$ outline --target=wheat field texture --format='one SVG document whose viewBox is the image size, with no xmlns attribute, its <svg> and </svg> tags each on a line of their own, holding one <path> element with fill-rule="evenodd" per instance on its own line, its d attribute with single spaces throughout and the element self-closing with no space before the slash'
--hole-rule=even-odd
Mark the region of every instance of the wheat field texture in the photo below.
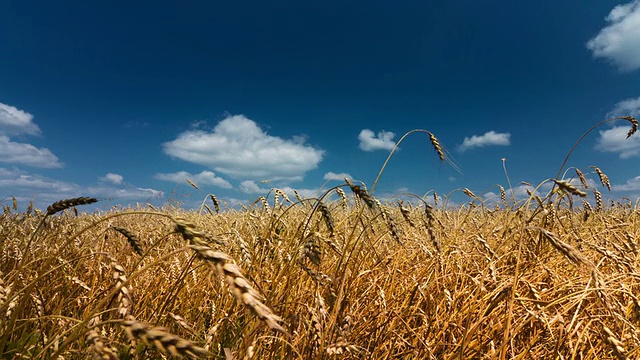
<svg viewBox="0 0 640 360">
<path fill-rule="evenodd" d="M 495 185 L 496 199 L 488 199 L 464 187 L 466 202 L 450 206 L 449 199 L 433 190 L 422 196 L 405 194 L 401 198 L 377 199 L 373 190 L 379 178 L 367 189 L 366 184 L 347 180 L 312 199 L 274 189 L 242 209 L 229 208 L 212 194 L 204 195 L 201 208 L 188 211 L 169 204 L 162 208 L 143 206 L 90 213 L 81 210 L 100 199 L 84 197 L 61 200 L 41 211 L 30 208 L 20 213 L 15 198 L 3 201 L 4 213 L 0 218 L 0 355 L 7 359 L 156 359 L 173 357 L 215 359 L 640 359 L 640 202 L 627 199 L 603 202 L 603 194 L 610 186 L 609 179 L 597 166 L 565 169 L 574 146 L 556 177 L 547 179 L 525 198 L 513 197 L 509 186 Z M 443 162 L 447 160 L 435 135 L 428 133 L 432 147 Z M 624 117 L 631 125 L 629 137 L 637 130 L 637 119 Z M 197 191 L 198 184 L 187 181 Z"/>
</svg>

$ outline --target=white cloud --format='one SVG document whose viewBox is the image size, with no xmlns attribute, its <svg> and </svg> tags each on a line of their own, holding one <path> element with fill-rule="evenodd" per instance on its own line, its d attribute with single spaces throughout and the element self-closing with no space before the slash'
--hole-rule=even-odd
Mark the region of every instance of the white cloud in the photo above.
<svg viewBox="0 0 640 360">
<path fill-rule="evenodd" d="M 185 171 L 181 171 L 174 173 L 159 173 L 154 176 L 156 179 L 178 183 L 186 180 L 184 179 L 189 179 L 199 186 L 204 185 L 211 185 L 226 189 L 230 189 L 234 187 L 226 180 L 220 177 L 216 176 L 214 172 L 208 171 L 203 171 L 198 174 L 192 174 Z"/>
<path fill-rule="evenodd" d="M 630 126 L 619 126 L 606 130 L 599 131 L 600 135 L 595 146 L 596 149 L 605 152 L 610 152 L 619 153 L 620 158 L 624 159 L 636 156 L 640 156 L 640 136 L 632 136 L 627 139 L 627 135 L 629 131 Z"/>
<path fill-rule="evenodd" d="M 36 193 L 46 192 L 49 193 L 67 193 L 73 196 L 75 196 L 79 194 L 80 187 L 75 184 L 59 181 L 36 175 L 32 175 L 23 171 L 15 169 L 0 168 L 0 187 L 4 189 L 10 189 L 22 193 L 29 191 Z"/>
<path fill-rule="evenodd" d="M 262 188 L 255 182 L 251 180 L 242 181 L 238 188 L 241 191 L 248 194 L 259 195 L 266 195 L 270 189 Z M 298 194 L 304 198 L 311 198 L 316 197 L 318 193 L 318 189 L 300 189 L 294 188 L 287 186 L 277 187 L 280 190 L 284 192 L 293 200 L 294 194 L 294 190 L 298 192 Z"/>
<path fill-rule="evenodd" d="M 26 172 L 21 170 L 4 168 L 0 167 L 0 188 L 7 189 L 8 194 L 25 199 L 29 199 L 33 198 L 37 208 L 45 208 L 53 202 L 63 199 L 84 196 L 91 196 L 101 198 L 110 198 L 114 200 L 147 200 L 151 198 L 159 198 L 164 196 L 163 192 L 158 190 L 138 187 L 128 185 L 124 187 L 117 187 L 101 184 L 94 186 L 83 186 L 76 184 L 57 180 Z"/>
<path fill-rule="evenodd" d="M 174 140 L 163 144 L 164 152 L 173 157 L 190 162 L 211 167 L 218 172 L 237 178 L 242 177 L 277 179 L 293 181 L 301 179 L 306 172 L 317 168 L 323 157 L 324 151 L 305 144 L 304 139 L 300 137 L 289 140 L 267 134 L 253 121 L 242 115 L 235 115 L 227 118 L 217 124 L 213 131 L 206 131 L 198 129 L 192 129 L 182 133 Z"/>
<path fill-rule="evenodd" d="M 0 134 L 15 135 L 25 134 L 30 135 L 39 135 L 41 132 L 38 126 L 33 121 L 33 116 L 25 111 L 20 110 L 15 107 L 1 103 L 0 104 Z"/>
<path fill-rule="evenodd" d="M 607 59 L 616 65 L 623 71 L 630 71 L 640 68 L 640 0 L 634 0 L 632 2 L 614 7 L 605 19 L 610 24 L 605 27 L 593 38 L 587 42 L 587 48 L 591 50 L 594 56 Z"/>
<path fill-rule="evenodd" d="M 626 99 L 616 104 L 613 109 L 608 115 L 609 117 L 616 116 L 640 116 L 640 97 L 636 98 L 632 98 Z"/>
<path fill-rule="evenodd" d="M 497 133 L 493 130 L 479 136 L 477 134 L 470 137 L 465 137 L 463 144 L 458 147 L 459 151 L 464 151 L 478 147 L 493 146 L 497 145 L 501 146 L 505 146 L 510 145 L 510 133 Z"/>
<path fill-rule="evenodd" d="M 339 173 L 327 172 L 323 177 L 324 180 L 331 180 L 344 181 L 345 178 L 352 179 L 354 178 L 349 174 L 347 173 Z"/>
<path fill-rule="evenodd" d="M 0 135 L 0 157 L 0 162 L 28 165 L 28 166 L 44 168 L 60 168 L 64 166 L 55 155 L 49 150 L 45 148 L 38 148 L 30 144 L 13 142 L 6 136 Z"/>
<path fill-rule="evenodd" d="M 103 177 L 98 178 L 102 181 L 112 183 L 117 185 L 122 183 L 123 181 L 123 176 L 113 173 L 108 173 Z"/>
<path fill-rule="evenodd" d="M 612 186 L 612 190 L 615 191 L 636 191 L 640 190 L 640 176 L 637 176 L 633 178 L 628 180 L 625 184 L 621 185 L 616 185 Z"/>
<path fill-rule="evenodd" d="M 362 150 L 366 151 L 385 150 L 392 150 L 395 145 L 393 139 L 395 135 L 393 132 L 384 131 L 378 132 L 377 137 L 372 130 L 368 129 L 363 129 L 358 136 L 360 142 L 359 146 Z"/>
<path fill-rule="evenodd" d="M 86 193 L 92 196 L 98 197 L 102 197 L 117 200 L 121 200 L 140 199 L 145 200 L 153 198 L 155 199 L 164 197 L 164 192 L 158 190 L 147 188 L 133 187 L 119 188 L 107 186 L 86 187 Z"/>
<path fill-rule="evenodd" d="M 241 182 L 239 186 L 239 190 L 245 193 L 250 194 L 266 194 L 269 190 L 270 189 L 261 188 L 253 181 L 249 180 L 245 180 Z"/>
</svg>

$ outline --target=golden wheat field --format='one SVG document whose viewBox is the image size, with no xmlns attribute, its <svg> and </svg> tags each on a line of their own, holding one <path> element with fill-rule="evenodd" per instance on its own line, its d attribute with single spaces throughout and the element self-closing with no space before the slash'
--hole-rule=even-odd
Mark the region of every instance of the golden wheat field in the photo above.
<svg viewBox="0 0 640 360">
<path fill-rule="evenodd" d="M 562 178 L 546 180 L 553 189 L 547 193 L 531 192 L 528 198 L 516 199 L 503 186 L 495 185 L 500 194 L 491 202 L 464 188 L 467 202 L 454 206 L 447 205 L 448 198 L 431 191 L 425 195 L 379 200 L 361 183 L 347 181 L 313 198 L 290 197 L 276 188 L 242 209 L 231 209 L 209 193 L 198 210 L 186 211 L 174 206 L 125 208 L 90 214 L 83 213 L 83 207 L 98 200 L 86 197 L 58 200 L 44 211 L 30 209 L 19 213 L 15 198 L 0 218 L 0 352 L 3 358 L 66 359 L 141 359 L 171 357 L 231 359 L 640 359 L 640 203 L 622 200 L 603 204 L 602 193 L 610 186 L 607 176 L 596 167 L 585 175 L 580 169 L 568 170 Z M 590 186 L 585 177 L 593 177 L 598 186 Z M 439 155 L 437 138 L 430 141 Z"/>
</svg>

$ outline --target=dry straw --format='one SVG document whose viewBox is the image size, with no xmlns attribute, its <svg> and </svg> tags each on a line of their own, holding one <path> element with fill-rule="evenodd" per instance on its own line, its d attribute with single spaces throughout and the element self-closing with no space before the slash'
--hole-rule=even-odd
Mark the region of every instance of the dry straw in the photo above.
<svg viewBox="0 0 640 360">
<path fill-rule="evenodd" d="M 606 342 L 611 348 L 617 359 L 622 360 L 628 360 L 627 352 L 623 345 L 623 344 L 607 326 L 603 326 L 602 331 L 603 329 L 603 336 Z"/>
<path fill-rule="evenodd" d="M 209 196 L 215 209 L 216 213 L 219 213 L 220 209 L 219 202 L 217 198 L 214 194 L 210 194 Z"/>
<path fill-rule="evenodd" d="M 558 239 L 558 237 L 553 233 L 549 231 L 544 229 L 540 229 L 540 230 L 544 236 L 554 248 L 564 255 L 568 259 L 572 262 L 576 264 L 588 265 L 590 267 L 594 267 L 580 252 L 570 245 Z"/>
<path fill-rule="evenodd" d="M 441 162 L 445 160 L 445 156 L 440 143 L 433 133 L 429 132 L 428 131 L 429 138 L 430 136 L 430 141 L 432 145 L 437 153 Z"/>
<path fill-rule="evenodd" d="M 340 198 L 341 207 L 342 207 L 344 211 L 348 210 L 348 204 L 347 197 L 345 191 L 341 188 L 339 187 L 335 189 Z"/>
<path fill-rule="evenodd" d="M 79 197 L 77 198 L 72 198 L 58 201 L 54 203 L 48 207 L 46 215 L 50 216 L 75 206 L 90 204 L 94 203 L 98 201 L 96 198 L 86 197 Z"/>
<path fill-rule="evenodd" d="M 464 194 L 471 198 L 472 199 L 476 199 L 477 197 L 472 191 L 467 188 L 464 188 L 463 190 Z"/>
<path fill-rule="evenodd" d="M 570 194 L 582 197 L 586 197 L 588 195 L 583 191 L 579 190 L 578 188 L 566 181 L 562 180 L 557 180 L 553 179 L 554 183 L 557 185 L 560 190 Z"/>
<path fill-rule="evenodd" d="M 588 189 L 588 184 L 584 175 L 578 168 L 574 168 L 575 172 L 579 179 L 581 183 L 584 187 L 586 189 Z"/>
<path fill-rule="evenodd" d="M 500 190 L 500 195 L 501 201 L 505 208 L 507 208 L 508 207 L 506 199 L 506 193 L 504 187 L 500 185 L 498 185 Z"/>
<path fill-rule="evenodd" d="M 187 178 L 185 179 L 188 184 L 191 185 L 194 189 L 199 190 L 200 190 L 198 186 L 192 181 L 189 179 Z"/>
<path fill-rule="evenodd" d="M 211 264 L 226 281 L 232 293 L 237 300 L 250 309 L 263 321 L 272 329 L 287 334 L 287 333 L 279 323 L 283 320 L 276 315 L 265 305 L 261 302 L 262 296 L 253 288 L 230 256 L 222 252 L 216 251 L 209 247 L 206 241 L 209 237 L 202 232 L 197 230 L 194 225 L 188 222 L 183 218 L 174 218 L 176 226 L 176 231 L 182 235 L 184 239 L 190 242 L 190 248 L 194 250 L 201 258 Z"/>
<path fill-rule="evenodd" d="M 373 197 L 367 193 L 367 191 L 358 185 L 354 185 L 349 179 L 345 178 L 345 181 L 349 186 L 354 194 L 363 201 L 364 201 L 366 205 L 370 208 L 374 208 L 375 204 L 375 201 Z"/>
<path fill-rule="evenodd" d="M 331 213 L 328 207 L 320 200 L 318 202 L 318 209 L 319 209 L 323 219 L 324 219 L 325 223 L 331 234 L 335 233 L 335 225 L 332 214 Z"/>
<path fill-rule="evenodd" d="M 630 122 L 632 126 L 629 131 L 626 138 L 628 139 L 631 136 L 637 131 L 638 127 L 638 120 L 631 116 L 623 116 L 622 118 Z"/>
<path fill-rule="evenodd" d="M 105 344 L 109 341 L 105 337 L 99 334 L 95 329 L 92 329 L 87 332 L 86 337 L 86 342 L 90 347 L 94 359 L 109 360 L 116 360 L 120 358 L 117 355 L 117 351 L 114 347 L 109 347 Z"/>
<path fill-rule="evenodd" d="M 143 251 L 141 246 L 141 242 L 139 238 L 135 235 L 126 229 L 121 227 L 120 227 L 115 226 L 110 228 L 114 230 L 125 236 L 129 244 L 132 248 L 138 255 L 142 255 Z"/>
<path fill-rule="evenodd" d="M 595 166 L 591 166 L 598 175 L 600 179 L 602 185 L 605 187 L 610 191 L 611 189 L 611 185 L 608 176 L 602 172 L 599 168 Z"/>
<path fill-rule="evenodd" d="M 596 206 L 595 211 L 597 211 L 598 212 L 603 210 L 603 203 L 602 194 L 596 189 L 594 189 L 594 195 L 596 203 Z"/>
<path fill-rule="evenodd" d="M 211 355 L 203 348 L 196 346 L 192 342 L 170 333 L 166 328 L 160 327 L 156 327 L 150 324 L 138 321 L 132 315 L 120 324 L 125 330 L 130 339 L 137 339 L 142 340 L 149 345 L 153 345 L 163 352 L 168 353 L 174 356 L 186 356 L 194 359 Z"/>
</svg>

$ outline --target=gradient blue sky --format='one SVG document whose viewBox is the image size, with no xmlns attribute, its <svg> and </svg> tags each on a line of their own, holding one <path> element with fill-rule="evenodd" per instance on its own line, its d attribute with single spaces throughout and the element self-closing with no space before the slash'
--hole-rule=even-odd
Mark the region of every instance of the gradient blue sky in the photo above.
<svg viewBox="0 0 640 360">
<path fill-rule="evenodd" d="M 527 2 L 427 1 L 307 2 L 301 1 L 245 2 L 88 2 L 11 0 L 0 3 L 0 198 L 16 196 L 22 204 L 32 199 L 41 207 L 60 199 L 78 196 L 102 197 L 104 206 L 148 201 L 156 205 L 165 203 L 172 195 L 186 207 L 195 206 L 210 192 L 231 202 L 254 199 L 272 187 L 297 190 L 312 195 L 329 179 L 346 175 L 371 185 L 394 142 L 410 129 L 421 128 L 434 132 L 463 173 L 446 163 L 441 165 L 425 134 L 409 135 L 390 162 L 374 194 L 380 196 L 405 192 L 421 195 L 434 188 L 442 195 L 462 186 L 489 197 L 497 192 L 496 183 L 508 187 L 501 163 L 504 157 L 513 186 L 524 180 L 535 185 L 554 176 L 574 142 L 592 125 L 612 115 L 640 115 L 640 1 L 545 1 Z M 584 140 L 567 164 L 582 169 L 591 179 L 598 180 L 589 166 L 596 165 L 608 175 L 614 187 L 609 197 L 640 197 L 640 135 L 625 140 L 628 124 L 614 123 L 599 128 Z M 185 177 L 200 185 L 200 193 L 188 186 Z"/>
</svg>

